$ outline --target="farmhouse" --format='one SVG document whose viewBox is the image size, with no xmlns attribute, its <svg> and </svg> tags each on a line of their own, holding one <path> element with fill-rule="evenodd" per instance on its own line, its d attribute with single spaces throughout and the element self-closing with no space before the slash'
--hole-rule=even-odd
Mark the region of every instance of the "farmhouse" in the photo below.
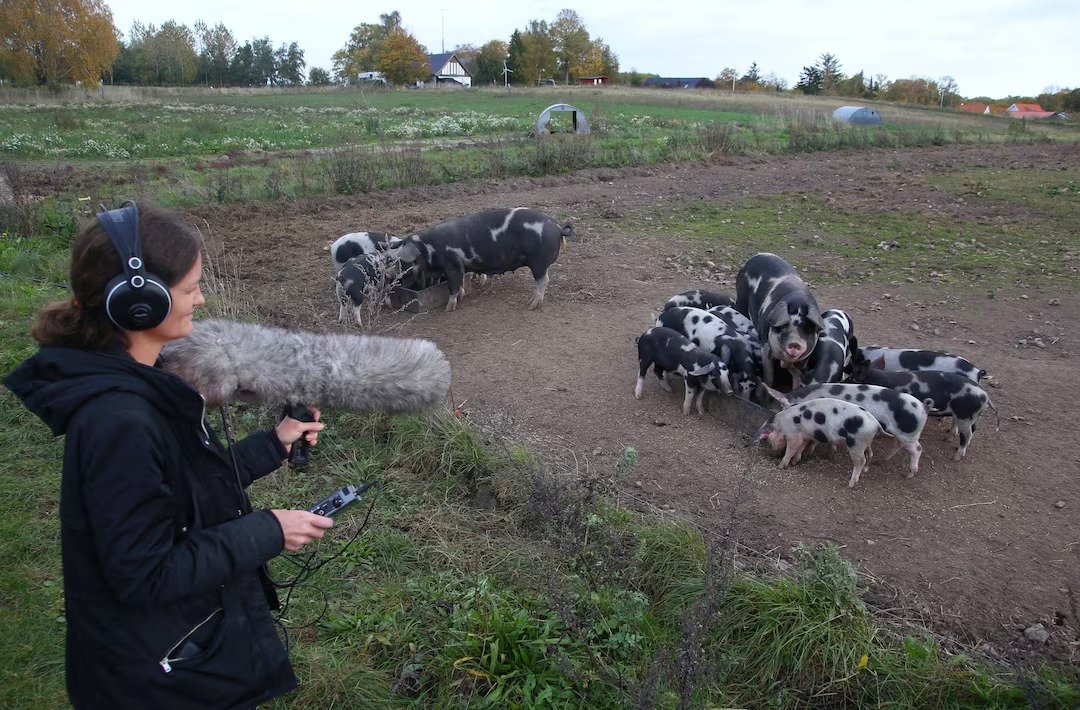
<svg viewBox="0 0 1080 710">
<path fill-rule="evenodd" d="M 604 75 L 599 76 L 590 76 L 580 77 L 578 81 L 580 85 L 597 86 L 604 86 L 609 84 L 609 77 Z"/>
<path fill-rule="evenodd" d="M 658 88 L 714 88 L 713 82 L 707 78 L 703 77 L 683 78 L 667 78 L 655 76 L 650 76 L 643 82 L 643 86 Z"/>
<path fill-rule="evenodd" d="M 428 55 L 430 74 L 428 81 L 440 85 L 457 85 L 467 87 L 471 86 L 472 77 L 470 72 L 465 68 L 455 53 L 445 53 Z"/>
<path fill-rule="evenodd" d="M 987 114 L 992 114 L 989 104 L 978 104 L 962 103 L 957 107 L 960 111 L 972 113 Z"/>
<path fill-rule="evenodd" d="M 1028 119 L 1044 119 L 1054 117 L 1054 111 L 1046 111 L 1038 104 L 1033 104 L 1015 103 L 1006 108 L 1005 115 L 1013 118 Z"/>
</svg>

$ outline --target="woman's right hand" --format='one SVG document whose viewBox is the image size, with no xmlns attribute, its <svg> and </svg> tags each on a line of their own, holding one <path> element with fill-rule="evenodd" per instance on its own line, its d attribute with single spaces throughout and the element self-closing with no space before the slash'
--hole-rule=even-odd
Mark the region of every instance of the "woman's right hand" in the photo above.
<svg viewBox="0 0 1080 710">
<path fill-rule="evenodd" d="M 289 551 L 297 551 L 307 544 L 324 536 L 324 531 L 333 525 L 333 520 L 329 517 L 317 515 L 305 510 L 282 510 L 276 509 L 271 511 L 278 520 L 284 535 L 285 549 Z"/>
</svg>

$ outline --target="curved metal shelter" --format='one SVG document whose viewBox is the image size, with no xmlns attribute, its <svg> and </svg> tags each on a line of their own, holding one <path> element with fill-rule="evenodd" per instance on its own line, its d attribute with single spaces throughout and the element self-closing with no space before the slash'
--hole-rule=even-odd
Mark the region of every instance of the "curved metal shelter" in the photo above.
<svg viewBox="0 0 1080 710">
<path fill-rule="evenodd" d="M 590 133 L 590 128 L 586 116 L 583 111 L 574 106 L 564 103 L 560 103 L 549 106 L 541 113 L 534 127 L 534 135 L 538 136 L 550 132 L 549 125 L 552 112 L 571 112 L 573 120 L 573 133 L 582 135 Z"/>
<path fill-rule="evenodd" d="M 878 126 L 882 125 L 881 117 L 877 111 L 868 107 L 846 106 L 837 109 L 832 113 L 832 119 L 856 125 L 873 126 Z"/>
</svg>

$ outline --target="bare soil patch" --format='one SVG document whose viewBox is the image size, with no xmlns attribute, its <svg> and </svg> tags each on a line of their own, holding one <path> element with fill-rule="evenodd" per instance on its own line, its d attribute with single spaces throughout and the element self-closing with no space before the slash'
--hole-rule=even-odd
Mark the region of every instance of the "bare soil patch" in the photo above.
<svg viewBox="0 0 1080 710">
<path fill-rule="evenodd" d="M 540 311 L 525 311 L 532 283 L 525 269 L 471 288 L 455 313 L 433 312 L 395 320 L 404 335 L 430 338 L 446 351 L 454 367 L 454 401 L 475 417 L 499 417 L 510 434 L 548 451 L 573 452 L 581 466 L 612 473 L 625 446 L 638 450 L 638 465 L 623 484 L 627 504 L 691 518 L 704 528 L 734 529 L 743 545 L 783 556 L 795 542 L 832 541 L 880 583 L 873 592 L 880 607 L 901 607 L 968 641 L 1032 650 L 1022 629 L 1041 621 L 1053 635 L 1045 648 L 1061 658 L 1077 651 L 1076 587 L 1080 574 L 1080 498 L 1077 494 L 1080 430 L 1080 297 L 1075 288 L 1002 288 L 990 298 L 982 287 L 900 282 L 816 287 L 819 304 L 848 310 L 861 343 L 948 349 L 966 355 L 990 372 L 997 386 L 987 388 L 1001 415 L 1000 431 L 992 415 L 982 418 L 965 461 L 956 463 L 946 427 L 931 421 L 923 438 L 926 452 L 917 478 L 905 480 L 906 453 L 875 464 L 853 491 L 846 486 L 850 465 L 845 454 L 819 455 L 786 472 L 763 449 L 743 447 L 745 437 L 713 417 L 681 416 L 681 395 L 664 393 L 650 373 L 645 398 L 634 400 L 635 341 L 669 295 L 697 286 L 664 267 L 664 255 L 679 247 L 679 236 L 630 237 L 634 209 L 679 197 L 721 202 L 801 190 L 861 210 L 944 210 L 972 220 L 1022 216 L 1022 208 L 994 207 L 989 214 L 921 183 L 928 173 L 983 166 L 1052 169 L 1076 164 L 1076 147 L 1021 145 L 848 152 L 591 171 L 563 176 L 417 188 L 381 194 L 252 206 L 214 205 L 189 211 L 224 247 L 265 322 L 314 329 L 356 328 L 338 322 L 330 259 L 323 247 L 346 231 L 371 230 L 401 234 L 452 216 L 494 207 L 531 206 L 574 221 L 577 237 L 553 270 L 546 303 Z M 1016 345 L 1034 330 L 1044 334 L 1043 347 Z M 731 502 L 738 491 L 743 501 L 731 515 Z"/>
</svg>

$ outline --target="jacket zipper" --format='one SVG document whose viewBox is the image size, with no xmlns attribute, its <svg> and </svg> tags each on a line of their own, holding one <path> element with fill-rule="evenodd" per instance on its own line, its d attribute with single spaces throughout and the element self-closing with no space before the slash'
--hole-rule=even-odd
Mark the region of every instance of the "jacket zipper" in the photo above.
<svg viewBox="0 0 1080 710">
<path fill-rule="evenodd" d="M 213 611 L 202 621 L 197 624 L 185 634 L 170 648 L 159 662 L 165 673 L 171 672 L 172 668 L 171 663 L 186 660 L 185 658 L 172 658 L 171 654 L 185 642 L 190 636 L 207 623 L 217 614 L 222 611 L 222 608 L 218 608 Z"/>
</svg>

